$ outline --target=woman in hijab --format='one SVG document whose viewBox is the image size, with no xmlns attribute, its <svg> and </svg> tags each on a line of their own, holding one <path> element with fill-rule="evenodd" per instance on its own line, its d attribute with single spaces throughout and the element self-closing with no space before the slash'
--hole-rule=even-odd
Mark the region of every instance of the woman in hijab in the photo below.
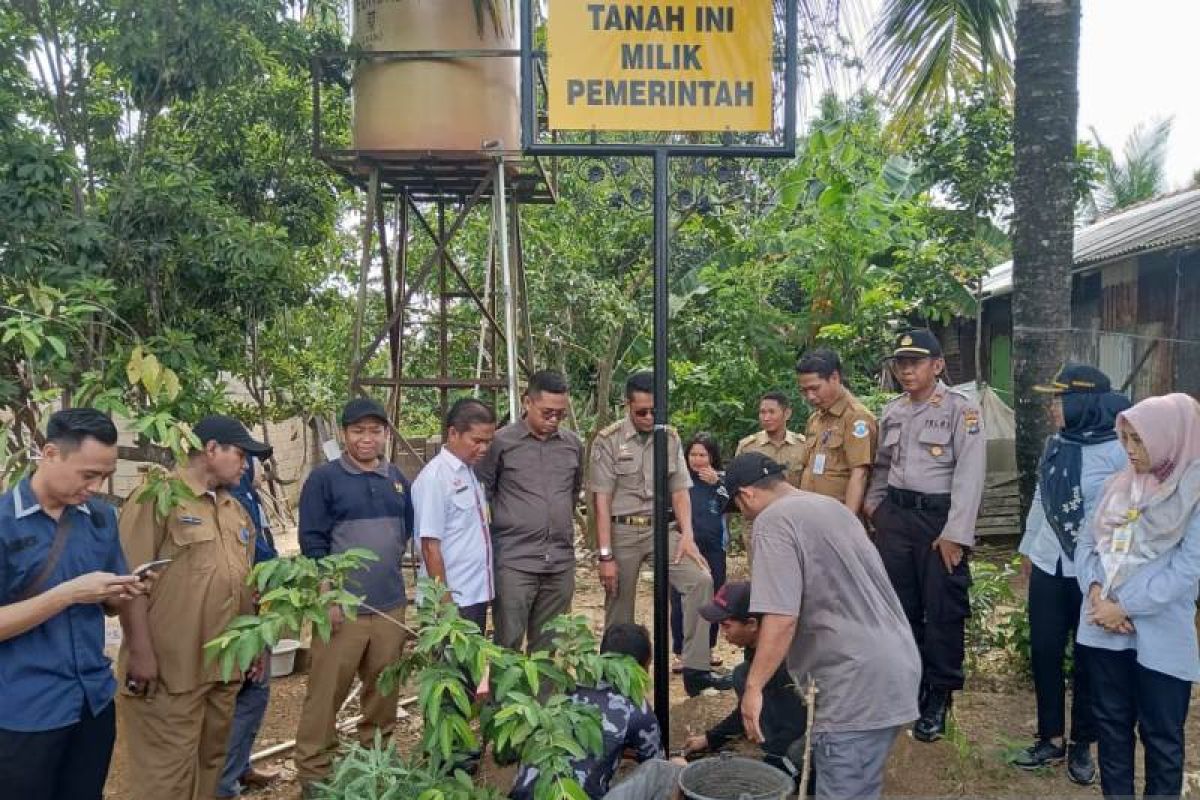
<svg viewBox="0 0 1200 800">
<path fill-rule="evenodd" d="M 1069 745 L 1065 737 L 1065 656 L 1078 622 L 1082 598 L 1073 561 L 1078 535 L 1085 519 L 1095 508 L 1106 481 L 1128 463 L 1115 428 L 1117 415 L 1131 405 L 1123 395 L 1112 391 L 1107 375 L 1091 366 L 1067 365 L 1050 384 L 1036 389 L 1054 394 L 1053 411 L 1058 432 L 1048 438 L 1039 470 L 1037 487 L 1020 547 L 1023 571 L 1028 578 L 1028 605 L 1032 668 L 1037 702 L 1038 722 L 1036 740 L 1012 761 L 1018 767 L 1032 770 L 1067 761 L 1068 778 L 1079 785 L 1091 785 L 1097 774 L 1090 747 L 1097 737 L 1089 694 L 1086 647 L 1075 647 L 1071 679 L 1073 696 Z"/>
<path fill-rule="evenodd" d="M 1098 731 L 1101 784 L 1104 797 L 1134 797 L 1135 727 L 1144 748 L 1146 797 L 1178 797 L 1182 789 L 1185 724 L 1193 681 L 1200 680 L 1200 658 L 1194 621 L 1200 578 L 1200 404 L 1184 393 L 1146 399 L 1118 416 L 1117 429 L 1130 465 L 1114 476 L 1080 536 L 1075 559 L 1080 586 L 1086 598 L 1081 611 L 1077 640 L 1088 648 L 1093 704 Z"/>
</svg>

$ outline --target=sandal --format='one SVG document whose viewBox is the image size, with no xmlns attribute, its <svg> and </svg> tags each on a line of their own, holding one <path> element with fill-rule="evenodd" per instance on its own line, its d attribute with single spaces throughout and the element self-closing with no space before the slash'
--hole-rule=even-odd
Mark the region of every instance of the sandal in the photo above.
<svg viewBox="0 0 1200 800">
<path fill-rule="evenodd" d="M 680 655 L 674 655 L 672 659 L 672 664 L 671 669 L 672 673 L 678 674 L 682 673 L 684 667 Z"/>
</svg>

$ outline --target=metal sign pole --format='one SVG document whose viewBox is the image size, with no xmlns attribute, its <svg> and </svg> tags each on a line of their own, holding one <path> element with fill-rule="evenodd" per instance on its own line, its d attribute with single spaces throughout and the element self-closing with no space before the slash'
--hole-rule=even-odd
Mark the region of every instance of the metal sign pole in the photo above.
<svg viewBox="0 0 1200 800">
<path fill-rule="evenodd" d="M 668 492 L 668 438 L 667 434 L 669 378 L 668 343 L 668 276 L 669 254 L 668 228 L 669 218 L 668 192 L 669 174 L 669 151 L 664 147 L 653 152 L 653 283 L 654 469 L 653 560 L 654 574 L 653 647 L 654 709 L 664 736 L 669 732 L 670 644 L 669 619 L 669 561 L 671 557 L 667 515 L 671 498 Z"/>
</svg>

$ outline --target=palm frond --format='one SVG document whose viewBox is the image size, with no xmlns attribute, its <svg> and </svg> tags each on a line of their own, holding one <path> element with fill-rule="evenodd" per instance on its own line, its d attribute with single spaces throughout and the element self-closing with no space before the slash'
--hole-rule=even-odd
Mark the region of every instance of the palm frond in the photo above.
<svg viewBox="0 0 1200 800">
<path fill-rule="evenodd" d="M 933 109 L 951 100 L 956 91 L 983 85 L 998 96 L 1011 98 L 1013 87 L 1012 59 L 1014 32 L 1014 14 L 1011 0 L 887 0 L 872 33 L 870 47 L 879 70 L 883 94 L 892 104 L 898 122 L 904 127 L 918 123 Z"/>
<path fill-rule="evenodd" d="M 1173 124 L 1173 118 L 1165 118 L 1138 125 L 1128 137 L 1123 147 L 1121 161 L 1116 159 L 1111 149 L 1105 145 L 1093 127 L 1091 133 L 1097 147 L 1101 176 L 1100 182 L 1094 193 L 1095 210 L 1101 215 L 1130 206 L 1161 194 L 1166 188 L 1165 164 L 1166 152 Z"/>
</svg>

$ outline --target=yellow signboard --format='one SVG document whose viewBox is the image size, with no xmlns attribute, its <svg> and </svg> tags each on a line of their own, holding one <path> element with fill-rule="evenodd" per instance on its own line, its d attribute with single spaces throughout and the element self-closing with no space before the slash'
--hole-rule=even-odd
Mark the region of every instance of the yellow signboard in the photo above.
<svg viewBox="0 0 1200 800">
<path fill-rule="evenodd" d="M 772 130 L 772 90 L 773 0 L 685 0 L 612 3 L 583 0 L 550 0 L 548 22 L 549 128 L 557 130 L 764 131 Z"/>
</svg>

